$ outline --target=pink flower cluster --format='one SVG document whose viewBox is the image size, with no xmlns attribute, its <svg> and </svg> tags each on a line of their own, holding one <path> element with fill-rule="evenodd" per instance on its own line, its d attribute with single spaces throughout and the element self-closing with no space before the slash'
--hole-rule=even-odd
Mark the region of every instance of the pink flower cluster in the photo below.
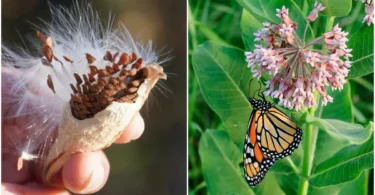
<svg viewBox="0 0 375 195">
<path fill-rule="evenodd" d="M 346 81 L 345 78 L 348 74 L 351 63 L 349 59 L 351 56 L 351 49 L 347 48 L 347 37 L 348 33 L 344 32 L 337 24 L 331 31 L 325 33 L 321 36 L 314 39 L 304 44 L 307 27 L 307 25 L 302 40 L 296 33 L 296 25 L 289 17 L 289 11 L 284 6 L 281 10 L 277 9 L 277 16 L 282 20 L 282 24 L 277 24 L 263 23 L 264 28 L 255 33 L 255 41 L 260 42 L 259 44 L 255 45 L 256 49 L 251 52 L 245 52 L 246 59 L 254 77 L 259 79 L 264 72 L 274 76 L 271 80 L 266 82 L 266 90 L 263 94 L 279 99 L 279 104 L 290 109 L 299 110 L 306 106 L 308 108 L 317 105 L 314 95 L 315 90 L 319 93 L 323 105 L 333 101 L 333 98 L 327 94 L 325 87 L 329 86 L 334 90 L 341 90 Z M 307 18 L 309 21 L 313 21 L 318 17 L 318 12 L 323 10 L 324 8 L 321 4 L 315 3 L 313 10 Z M 313 45 L 325 45 L 324 49 L 315 49 Z"/>
<path fill-rule="evenodd" d="M 368 27 L 369 26 L 372 24 L 370 23 L 374 24 L 374 2 L 371 0 L 362 0 L 363 3 L 365 3 L 365 9 L 366 15 L 363 20 L 362 23 L 367 23 Z"/>
</svg>

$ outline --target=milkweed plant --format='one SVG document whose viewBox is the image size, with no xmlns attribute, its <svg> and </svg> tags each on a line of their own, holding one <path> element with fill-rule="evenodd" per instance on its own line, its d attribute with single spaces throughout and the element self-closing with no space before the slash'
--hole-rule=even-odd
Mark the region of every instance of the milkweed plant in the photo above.
<svg viewBox="0 0 375 195">
<path fill-rule="evenodd" d="M 123 130 L 139 111 L 146 100 L 151 90 L 160 79 L 166 79 L 166 75 L 160 65 L 169 59 L 160 59 L 161 53 L 155 50 L 151 41 L 147 44 L 143 44 L 134 40 L 124 25 L 120 23 L 118 30 L 112 29 L 113 18 L 105 25 L 90 5 L 76 1 L 71 9 L 60 7 L 51 6 L 51 21 L 35 27 L 37 30 L 28 43 L 30 49 L 14 48 L 3 45 L 2 64 L 2 75 L 3 79 L 2 94 L 3 116 L 2 120 L 4 128 L 10 128 L 5 135 L 5 144 L 10 147 L 3 151 L 20 157 L 17 163 L 18 170 L 22 169 L 23 161 L 38 161 L 42 166 L 44 179 L 46 183 L 50 182 L 52 176 L 59 171 L 70 155 L 79 152 L 87 152 L 99 150 L 110 146 L 119 136 Z"/>
<path fill-rule="evenodd" d="M 217 37 L 227 37 L 225 33 L 214 36 L 202 28 L 201 32 L 208 39 L 215 38 L 195 47 L 192 43 L 192 65 L 196 81 L 207 104 L 220 119 L 222 125 L 213 128 L 218 130 L 205 130 L 204 124 L 194 117 L 202 114 L 191 113 L 189 134 L 201 134 L 197 149 L 200 161 L 196 169 L 201 170 L 204 186 L 198 184 L 189 186 L 193 194 L 203 189 L 212 194 L 367 194 L 369 183 L 369 174 L 373 167 L 373 78 L 373 52 L 374 2 L 370 0 L 353 1 L 349 0 L 333 0 L 317 1 L 303 0 L 271 1 L 237 0 L 242 11 L 239 21 L 242 43 L 233 43 L 233 39 L 218 39 Z M 243 140 L 248 127 L 248 121 L 252 108 L 247 98 L 257 96 L 259 90 L 263 94 L 267 99 L 290 116 L 301 128 L 303 133 L 301 145 L 291 156 L 277 161 L 265 178 L 257 187 L 249 187 L 244 177 L 242 159 Z M 367 105 L 372 110 L 365 120 L 361 120 L 358 114 L 357 97 L 365 99 L 368 93 L 372 98 L 368 100 Z M 199 4 L 192 4 L 194 20 L 198 20 L 199 13 L 204 13 L 204 9 L 199 10 Z M 197 26 L 189 29 L 191 38 L 196 38 L 200 28 Z M 261 82 L 261 91 L 257 82 L 250 82 L 254 77 Z M 230 28 L 228 23 L 220 23 L 221 28 Z M 367 87 L 362 87 L 363 81 Z"/>
</svg>

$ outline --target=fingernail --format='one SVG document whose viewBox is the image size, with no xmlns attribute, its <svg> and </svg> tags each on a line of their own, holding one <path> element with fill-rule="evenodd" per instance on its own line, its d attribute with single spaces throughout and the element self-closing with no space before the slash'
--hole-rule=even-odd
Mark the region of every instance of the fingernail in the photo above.
<svg viewBox="0 0 375 195">
<path fill-rule="evenodd" d="M 86 182 L 87 183 L 87 187 L 83 190 L 81 191 L 84 193 L 90 193 L 95 192 L 102 187 L 104 182 L 103 180 L 105 177 L 105 170 L 103 165 L 99 165 L 101 166 L 96 167 L 93 171 L 89 176 Z"/>
</svg>

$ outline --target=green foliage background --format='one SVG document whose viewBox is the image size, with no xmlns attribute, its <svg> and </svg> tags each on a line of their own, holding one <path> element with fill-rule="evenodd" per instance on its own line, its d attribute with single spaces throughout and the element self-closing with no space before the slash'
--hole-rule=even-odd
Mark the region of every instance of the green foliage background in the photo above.
<svg viewBox="0 0 375 195">
<path fill-rule="evenodd" d="M 300 35 L 306 23 L 306 19 L 314 0 L 271 0 L 267 1 L 249 0 L 226 1 L 222 0 L 189 0 L 189 7 L 189 159 L 189 194 L 305 194 L 372 194 L 373 188 L 373 104 L 373 27 L 362 24 L 364 14 L 364 6 L 361 1 L 341 0 L 329 0 L 321 1 L 327 8 L 316 21 L 311 24 L 308 31 L 307 40 L 322 34 L 331 26 L 338 23 L 345 31 L 349 32 L 349 48 L 353 48 L 353 64 L 348 77 L 348 82 L 342 91 L 328 91 L 335 101 L 324 107 L 318 107 L 315 113 L 306 111 L 297 113 L 283 110 L 299 122 L 305 134 L 301 145 L 290 157 L 278 161 L 266 176 L 263 182 L 257 188 L 250 188 L 245 180 L 241 164 L 243 143 L 251 107 L 239 86 L 241 80 L 246 84 L 252 76 L 245 62 L 244 52 L 254 48 L 254 32 L 262 27 L 263 21 L 279 22 L 276 16 L 276 8 L 280 8 L 284 5 L 289 8 L 290 18 L 298 23 L 298 31 Z M 254 81 L 254 86 L 245 87 L 245 91 L 251 92 L 259 87 Z M 305 193 L 300 189 L 304 181 L 308 184 Z"/>
</svg>

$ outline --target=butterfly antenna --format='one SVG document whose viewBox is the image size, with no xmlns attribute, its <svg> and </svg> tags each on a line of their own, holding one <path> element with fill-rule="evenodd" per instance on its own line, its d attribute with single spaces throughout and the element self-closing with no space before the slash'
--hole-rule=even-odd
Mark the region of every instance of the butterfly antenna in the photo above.
<svg viewBox="0 0 375 195">
<path fill-rule="evenodd" d="M 262 93 L 261 90 L 261 83 L 262 82 L 258 81 L 259 83 L 258 96 L 262 98 L 264 101 L 265 99 L 265 98 L 262 90 Z"/>
</svg>

